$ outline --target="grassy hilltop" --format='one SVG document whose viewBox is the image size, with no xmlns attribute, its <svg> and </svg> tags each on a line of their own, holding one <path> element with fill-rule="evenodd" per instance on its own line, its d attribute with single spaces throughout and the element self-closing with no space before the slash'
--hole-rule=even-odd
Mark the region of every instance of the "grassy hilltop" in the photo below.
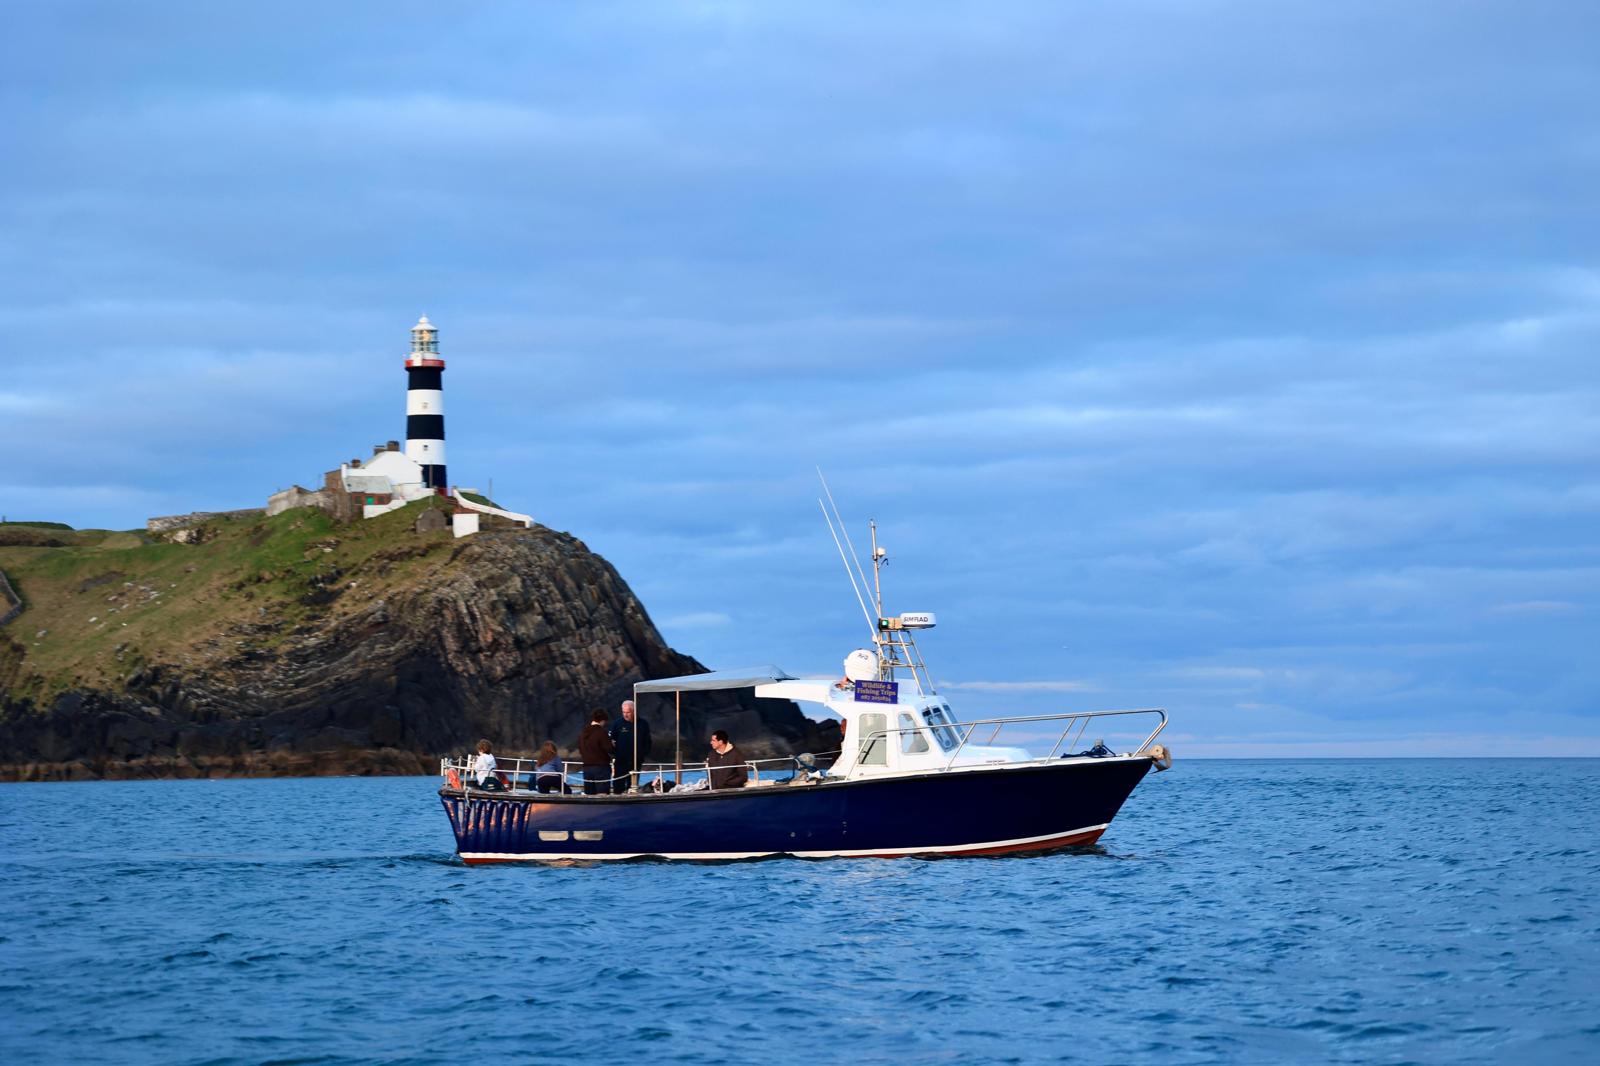
<svg viewBox="0 0 1600 1066">
<path fill-rule="evenodd" d="M 53 523 L 10 523 L 0 526 L 0 566 L 25 604 L 25 611 L 0 632 L 26 654 L 0 651 L 0 693 L 41 704 L 72 688 L 112 689 L 145 662 L 193 662 L 198 648 L 214 649 L 227 643 L 268 651 L 302 622 L 340 614 L 339 599 L 348 608 L 406 584 L 429 557 L 448 552 L 454 539 L 448 530 L 416 534 L 412 528 L 422 509 L 451 510 L 447 501 L 435 497 L 373 519 L 337 527 L 322 510 L 301 507 L 270 518 L 215 518 L 193 528 L 194 544 L 136 531 L 77 530 Z M 360 579 L 345 578 L 359 569 Z"/>
<path fill-rule="evenodd" d="M 612 566 L 569 534 L 485 518 L 485 531 L 457 541 L 447 528 L 418 532 L 418 518 L 453 504 L 432 497 L 370 520 L 337 524 L 317 508 L 299 508 L 276 516 L 220 515 L 174 532 L 79 530 L 43 523 L 0 524 L 0 564 L 26 608 L 0 629 L 0 779 L 427 772 L 440 754 L 465 750 L 477 736 L 492 737 L 504 752 L 532 752 L 545 738 L 569 749 L 594 707 L 614 709 L 638 679 L 700 672 L 706 667 L 667 646 L 641 604 Z M 730 727 L 749 753 L 775 754 L 822 747 L 817 727 L 787 701 L 757 700 L 747 694 L 710 694 L 685 707 L 684 734 L 698 739 L 708 727 Z M 671 706 L 646 700 L 640 710 L 670 746 Z"/>
</svg>

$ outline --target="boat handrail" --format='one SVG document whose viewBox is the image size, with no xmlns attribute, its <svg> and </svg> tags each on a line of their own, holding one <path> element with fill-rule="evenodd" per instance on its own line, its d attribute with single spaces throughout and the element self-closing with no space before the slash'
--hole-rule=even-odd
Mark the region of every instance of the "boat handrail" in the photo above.
<svg viewBox="0 0 1600 1066">
<path fill-rule="evenodd" d="M 540 772 L 537 759 L 507 756 L 496 756 L 496 774 L 509 780 L 515 789 L 517 780 L 526 778 L 529 788 L 535 787 L 538 777 L 550 775 L 549 771 Z M 463 787 L 472 788 L 476 773 L 474 755 L 455 757 L 447 756 L 440 759 L 440 776 L 447 778 L 452 770 L 456 771 Z M 562 759 L 561 779 L 564 787 L 574 775 L 578 784 L 582 783 L 581 764 L 571 759 Z"/>
<path fill-rule="evenodd" d="M 1098 719 L 1137 715 L 1157 715 L 1155 727 L 1129 754 L 1138 754 L 1148 749 L 1167 724 L 1166 710 L 1159 708 L 1135 708 L 987 718 L 957 722 L 878 729 L 866 734 L 857 745 L 856 766 L 863 765 L 868 751 L 877 743 L 889 744 L 889 737 L 940 730 L 960 730 L 960 739 L 940 770 L 952 770 L 979 727 L 994 727 L 986 743 L 993 743 L 1003 726 L 1047 722 L 1064 722 L 1062 730 L 1048 753 L 1037 762 L 1056 758 L 1064 747 L 1077 746 L 1091 721 Z M 496 756 L 496 773 L 508 779 L 514 789 L 524 779 L 528 790 L 537 789 L 537 779 L 542 775 L 534 758 Z M 671 763 L 643 763 L 637 775 L 639 789 L 643 792 L 646 779 L 653 776 L 659 791 L 668 773 L 706 774 L 713 768 L 704 762 L 681 764 Z M 440 776 L 447 778 L 454 769 L 463 789 L 472 789 L 475 756 L 441 757 Z M 752 782 L 759 782 L 761 767 L 805 769 L 794 756 L 749 761 L 717 769 L 741 766 L 750 772 Z M 582 765 L 578 760 L 562 758 L 561 792 L 577 794 L 583 786 Z M 1077 731 L 1070 746 L 1066 742 L 1075 725 Z"/>
<path fill-rule="evenodd" d="M 862 765 L 869 750 L 880 741 L 887 744 L 889 737 L 908 733 L 921 735 L 930 730 L 945 729 L 962 729 L 961 738 L 942 770 L 952 769 L 977 728 L 984 726 L 995 726 L 987 743 L 993 743 L 1001 728 L 1007 725 L 1053 721 L 1065 721 L 1062 732 L 1043 760 L 1054 759 L 1066 743 L 1067 735 L 1077 723 L 1078 731 L 1073 742 L 1074 747 L 1082 737 L 1090 721 L 1100 718 L 1134 715 L 1157 715 L 1158 719 L 1154 728 L 1129 754 L 1137 754 L 1147 750 L 1167 724 L 1167 713 L 1161 708 L 1136 708 L 1078 712 L 1065 712 L 1047 715 L 1011 716 L 923 726 L 905 726 L 875 730 L 863 737 L 857 748 L 857 766 Z"/>
<path fill-rule="evenodd" d="M 496 755 L 496 774 L 509 780 L 513 789 L 518 788 L 518 781 L 526 779 L 526 789 L 536 789 L 538 777 L 553 775 L 551 771 L 540 772 L 536 759 Z M 695 774 L 707 773 L 714 768 L 705 762 L 679 764 L 673 763 L 643 763 L 637 775 L 641 786 L 647 777 L 653 776 L 658 781 L 663 780 L 666 774 L 680 772 Z M 443 757 L 440 762 L 440 776 L 447 778 L 452 770 L 456 771 L 462 786 L 467 789 L 475 788 L 475 755 Z M 752 782 L 759 780 L 762 767 L 767 767 L 769 772 L 784 768 L 797 768 L 801 765 L 793 755 L 788 757 L 754 760 L 714 767 L 718 769 L 743 768 L 750 772 Z M 563 758 L 561 776 L 563 790 L 572 785 L 577 792 L 583 786 L 582 764 L 578 760 Z"/>
</svg>

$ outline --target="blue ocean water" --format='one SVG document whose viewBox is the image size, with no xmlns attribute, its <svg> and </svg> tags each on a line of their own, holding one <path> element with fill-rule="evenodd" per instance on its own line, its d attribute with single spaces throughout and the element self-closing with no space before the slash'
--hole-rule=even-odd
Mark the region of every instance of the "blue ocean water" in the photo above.
<svg viewBox="0 0 1600 1066">
<path fill-rule="evenodd" d="M 1141 785 L 1098 848 L 1032 857 L 466 868 L 459 863 L 430 778 L 0 785 L 0 1059 L 6 1062 L 193 1063 L 854 1061 L 859 1062 L 1600 1062 L 1600 764 L 1598 760 L 1187 761 Z"/>
</svg>

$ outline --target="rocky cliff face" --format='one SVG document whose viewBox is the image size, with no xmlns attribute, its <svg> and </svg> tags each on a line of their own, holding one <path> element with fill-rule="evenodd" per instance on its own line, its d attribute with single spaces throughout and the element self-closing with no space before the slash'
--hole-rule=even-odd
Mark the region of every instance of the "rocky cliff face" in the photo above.
<svg viewBox="0 0 1600 1066">
<path fill-rule="evenodd" d="M 175 581 L 169 630 L 161 630 L 158 582 L 140 583 L 98 561 L 111 577 L 89 575 L 57 594 L 86 600 L 123 608 L 157 648 L 106 643 L 101 681 L 42 685 L 30 646 L 33 606 L 0 635 L 0 779 L 436 772 L 439 754 L 466 751 L 480 736 L 492 739 L 499 753 L 530 753 L 548 737 L 568 752 L 594 708 L 614 715 L 635 680 L 703 671 L 701 663 L 666 646 L 642 605 L 610 564 L 569 535 L 542 528 L 493 530 L 456 542 L 447 533 L 415 534 L 408 527 L 393 542 L 359 552 L 342 542 L 355 527 L 337 527 L 280 570 L 252 570 L 253 560 L 220 569 L 187 596 L 217 596 L 219 612 L 198 612 Z M 685 697 L 683 732 L 685 758 L 701 759 L 709 729 L 726 727 L 752 757 L 820 748 L 819 728 L 788 701 L 757 701 L 746 692 Z M 673 724 L 671 698 L 645 697 L 640 710 L 656 734 L 655 760 L 672 759 Z M 189 547 L 157 545 L 158 552 L 204 552 L 234 536 L 264 552 L 281 519 L 269 519 Z M 194 618 L 192 636 L 172 641 L 170 627 Z"/>
</svg>

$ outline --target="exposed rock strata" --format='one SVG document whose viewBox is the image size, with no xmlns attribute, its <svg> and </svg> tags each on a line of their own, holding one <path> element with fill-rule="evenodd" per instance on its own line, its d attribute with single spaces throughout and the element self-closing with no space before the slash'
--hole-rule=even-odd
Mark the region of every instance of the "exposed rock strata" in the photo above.
<svg viewBox="0 0 1600 1066">
<path fill-rule="evenodd" d="M 116 689 L 69 689 L 42 706 L 5 696 L 8 685 L 27 671 L 25 646 L 0 631 L 0 779 L 432 773 L 441 753 L 463 751 L 480 736 L 492 738 L 501 753 L 531 752 L 547 737 L 569 750 L 592 709 L 614 713 L 635 680 L 703 671 L 702 664 L 667 647 L 643 607 L 611 565 L 571 536 L 538 528 L 487 532 L 437 550 L 405 587 L 357 604 L 343 590 L 364 573 L 353 569 L 322 594 L 311 619 L 286 634 L 275 624 L 235 625 L 232 640 L 197 644 L 187 662 L 147 662 L 130 671 Z M 708 730 L 723 724 L 751 756 L 819 747 L 818 727 L 787 701 L 758 701 L 746 694 L 709 693 L 685 698 L 685 757 L 700 758 Z M 655 759 L 672 757 L 672 704 L 659 696 L 642 708 L 657 737 Z"/>
</svg>

